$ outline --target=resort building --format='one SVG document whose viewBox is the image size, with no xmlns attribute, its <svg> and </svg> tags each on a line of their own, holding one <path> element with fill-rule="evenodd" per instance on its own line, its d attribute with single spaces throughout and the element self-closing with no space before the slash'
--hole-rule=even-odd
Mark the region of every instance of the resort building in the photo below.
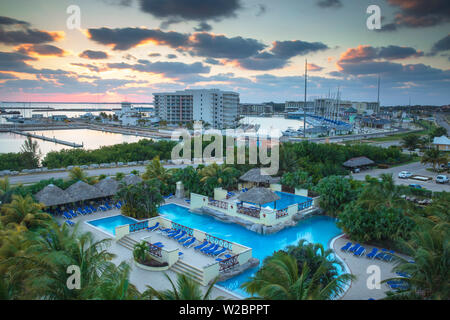
<svg viewBox="0 0 450 320">
<path fill-rule="evenodd" d="M 172 123 L 186 123 L 194 121 L 201 121 L 210 125 L 214 128 L 219 129 L 231 128 L 236 125 L 238 114 L 239 98 L 239 94 L 235 92 L 223 91 L 216 89 L 199 89 L 197 90 L 191 90 L 179 91 L 171 93 L 154 93 L 154 103 L 156 115 L 162 120 Z"/>
<path fill-rule="evenodd" d="M 133 107 L 131 103 L 123 102 L 121 105 L 121 110 L 115 112 L 121 122 L 123 126 L 135 126 L 139 125 L 155 123 L 159 122 L 159 118 L 154 116 L 154 108 L 141 108 L 143 107 L 137 108 Z"/>
<path fill-rule="evenodd" d="M 247 103 L 243 104 L 239 104 L 239 115 L 252 115 L 256 116 L 261 115 L 269 115 L 273 114 L 273 109 L 272 105 L 266 104 L 256 104 Z"/>
<path fill-rule="evenodd" d="M 442 137 L 435 137 L 433 141 L 433 145 L 436 146 L 437 149 L 441 151 L 450 151 L 450 140 L 449 138 L 445 136 L 440 136 Z"/>
</svg>

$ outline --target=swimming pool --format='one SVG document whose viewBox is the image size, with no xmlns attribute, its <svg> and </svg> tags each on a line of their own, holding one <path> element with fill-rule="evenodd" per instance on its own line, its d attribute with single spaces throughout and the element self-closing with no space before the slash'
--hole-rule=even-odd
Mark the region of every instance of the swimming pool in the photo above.
<svg viewBox="0 0 450 320">
<path fill-rule="evenodd" d="M 285 229 L 275 234 L 267 235 L 261 235 L 248 230 L 241 226 L 236 224 L 227 224 L 219 221 L 209 216 L 192 213 L 187 208 L 173 204 L 169 204 L 160 207 L 159 211 L 162 216 L 175 222 L 193 228 L 198 229 L 228 241 L 236 242 L 249 247 L 253 249 L 253 257 L 257 258 L 262 262 L 264 258 L 273 254 L 273 252 L 283 249 L 289 245 L 297 244 L 300 239 L 305 239 L 312 243 L 319 243 L 328 248 L 331 239 L 343 232 L 336 226 L 336 219 L 324 216 L 315 216 L 299 222 L 297 226 Z M 249 279 L 259 268 L 252 268 L 237 276 L 223 282 L 217 284 L 246 298 L 248 294 L 240 288 L 241 284 Z"/>
<path fill-rule="evenodd" d="M 115 235 L 115 228 L 121 226 L 127 225 L 129 224 L 133 224 L 137 222 L 135 219 L 121 215 L 117 215 L 115 216 L 109 217 L 95 220 L 87 221 L 87 223 L 97 228 L 98 228 L 111 235 Z"/>
</svg>

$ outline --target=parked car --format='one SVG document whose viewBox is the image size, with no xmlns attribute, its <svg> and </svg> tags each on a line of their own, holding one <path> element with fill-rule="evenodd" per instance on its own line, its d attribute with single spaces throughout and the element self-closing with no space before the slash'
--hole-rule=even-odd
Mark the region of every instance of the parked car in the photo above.
<svg viewBox="0 0 450 320">
<path fill-rule="evenodd" d="M 409 184 L 409 187 L 417 189 L 422 189 L 422 186 L 418 184 Z"/>
<path fill-rule="evenodd" d="M 398 177 L 404 179 L 410 178 L 412 175 L 412 173 L 408 171 L 403 171 L 399 173 Z"/>
<path fill-rule="evenodd" d="M 447 183 L 449 182 L 449 178 L 445 175 L 438 175 L 436 178 L 436 183 L 440 183 L 442 184 Z"/>
</svg>

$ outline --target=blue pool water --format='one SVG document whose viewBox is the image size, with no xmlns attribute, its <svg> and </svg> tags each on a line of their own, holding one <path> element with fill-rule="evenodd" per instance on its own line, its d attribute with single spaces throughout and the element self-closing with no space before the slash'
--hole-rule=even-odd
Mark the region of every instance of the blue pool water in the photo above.
<svg viewBox="0 0 450 320">
<path fill-rule="evenodd" d="M 275 193 L 279 196 L 280 196 L 280 200 L 277 200 L 276 203 L 269 203 L 262 206 L 264 207 L 274 209 L 276 204 L 276 209 L 284 209 L 288 207 L 293 204 L 303 203 L 309 200 L 311 200 L 311 198 L 283 192 L 276 191 Z"/>
<path fill-rule="evenodd" d="M 203 231 L 228 241 L 236 242 L 249 247 L 253 249 L 253 257 L 257 258 L 262 262 L 264 258 L 271 255 L 275 252 L 288 246 L 297 244 L 299 240 L 304 239 L 312 243 L 319 243 L 328 249 L 330 240 L 343 232 L 336 225 L 336 220 L 332 218 L 324 216 L 315 216 L 299 222 L 297 226 L 285 229 L 275 234 L 267 235 L 261 235 L 248 230 L 241 226 L 234 224 L 227 224 L 219 221 L 211 217 L 192 213 L 186 208 L 173 204 L 168 204 L 159 208 L 159 212 L 164 217 L 180 224 Z M 259 268 L 253 268 L 233 278 L 217 284 L 243 296 L 249 296 L 239 286 L 256 272 Z"/>
<path fill-rule="evenodd" d="M 115 229 L 116 227 L 130 224 L 133 224 L 137 222 L 135 219 L 121 215 L 116 215 L 118 216 L 107 217 L 109 218 L 104 218 L 86 222 L 88 223 L 98 228 L 99 228 L 112 235 L 115 235 Z"/>
</svg>

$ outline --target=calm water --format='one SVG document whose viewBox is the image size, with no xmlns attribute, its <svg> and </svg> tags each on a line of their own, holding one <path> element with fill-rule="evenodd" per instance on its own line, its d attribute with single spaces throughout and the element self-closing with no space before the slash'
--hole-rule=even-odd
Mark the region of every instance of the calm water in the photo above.
<svg viewBox="0 0 450 320">
<path fill-rule="evenodd" d="M 96 149 L 102 146 L 107 146 L 124 143 L 124 142 L 131 143 L 144 139 L 144 137 L 140 137 L 113 133 L 104 132 L 86 129 L 76 129 L 72 130 L 60 130 L 38 131 L 30 131 L 31 133 L 51 137 L 55 137 L 65 141 L 74 142 L 79 144 L 83 143 L 86 150 Z M 0 133 L 0 153 L 19 152 L 22 145 L 26 138 L 27 137 L 11 133 Z M 44 157 L 49 151 L 58 151 L 64 149 L 72 149 L 71 147 L 42 140 L 36 139 L 39 145 L 39 147 Z"/>
<path fill-rule="evenodd" d="M 173 204 L 169 204 L 159 208 L 160 214 L 166 218 L 183 225 L 204 231 L 214 236 L 230 241 L 240 243 L 253 249 L 253 257 L 258 258 L 261 262 L 276 251 L 298 243 L 302 238 L 312 243 L 319 243 L 328 249 L 330 240 L 343 232 L 336 225 L 336 220 L 332 218 L 323 216 L 312 217 L 303 221 L 299 222 L 297 226 L 285 229 L 275 234 L 267 235 L 261 235 L 248 230 L 243 227 L 236 224 L 227 224 L 219 221 L 209 216 L 200 215 L 192 213 L 186 208 Z M 253 268 L 227 281 L 218 283 L 220 286 L 244 296 L 249 296 L 239 286 L 253 275 L 259 268 Z"/>
<path fill-rule="evenodd" d="M 284 209 L 288 207 L 293 204 L 303 203 L 309 200 L 311 200 L 311 198 L 306 197 L 288 193 L 276 191 L 275 193 L 279 196 L 280 196 L 280 200 L 277 200 L 276 203 L 269 203 L 262 206 L 265 208 L 267 208 L 274 209 L 276 205 L 277 210 L 278 209 Z"/>
<path fill-rule="evenodd" d="M 271 136 L 276 137 L 280 137 L 283 131 L 287 130 L 289 128 L 293 128 L 294 130 L 303 129 L 303 120 L 287 119 L 280 117 L 274 117 L 270 118 L 264 117 L 245 117 L 239 122 L 242 124 L 247 124 L 260 125 L 260 129 L 258 130 L 258 134 L 264 134 L 271 133 Z M 312 127 L 307 124 L 306 126 L 307 128 Z"/>
<path fill-rule="evenodd" d="M 115 235 L 115 228 L 121 226 L 127 225 L 129 224 L 133 224 L 137 222 L 137 220 L 121 215 L 116 215 L 118 216 L 114 216 L 106 218 L 86 222 L 110 234 Z"/>
</svg>

